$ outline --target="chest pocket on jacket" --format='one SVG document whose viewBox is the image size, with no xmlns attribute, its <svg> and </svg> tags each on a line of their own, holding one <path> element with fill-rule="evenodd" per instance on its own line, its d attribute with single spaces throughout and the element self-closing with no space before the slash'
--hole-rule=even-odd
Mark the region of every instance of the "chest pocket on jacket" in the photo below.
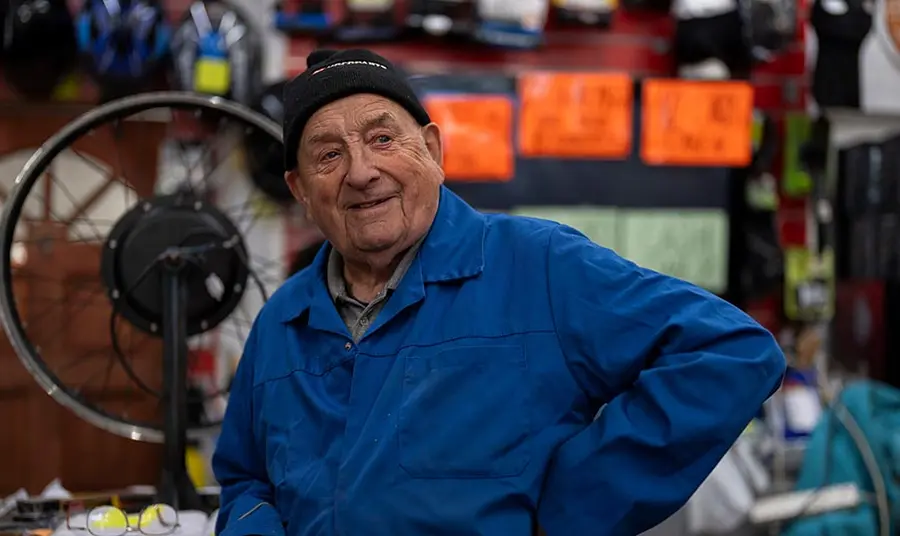
<svg viewBox="0 0 900 536">
<path fill-rule="evenodd" d="M 515 476 L 523 472 L 530 460 L 528 440 L 530 433 L 529 405 L 530 393 L 525 355 L 521 346 L 505 345 L 448 348 L 428 356 L 411 355 L 405 358 L 404 366 L 403 395 L 399 416 L 399 454 L 401 467 L 413 478 L 497 478 Z"/>
</svg>

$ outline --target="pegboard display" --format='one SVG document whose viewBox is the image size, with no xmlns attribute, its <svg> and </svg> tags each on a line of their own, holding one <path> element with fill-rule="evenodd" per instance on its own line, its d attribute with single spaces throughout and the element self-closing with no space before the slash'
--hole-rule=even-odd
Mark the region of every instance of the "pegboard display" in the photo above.
<svg viewBox="0 0 900 536">
<path fill-rule="evenodd" d="M 544 44 L 536 50 L 504 50 L 471 44 L 447 46 L 436 40 L 405 43 L 373 43 L 365 46 L 414 71 L 443 73 L 456 71 L 507 72 L 512 74 L 524 71 L 545 69 L 625 72 L 635 77 L 672 77 L 675 69 L 672 47 L 675 26 L 672 16 L 667 13 L 620 9 L 613 14 L 609 28 L 562 28 L 551 23 L 544 37 Z M 771 62 L 759 65 L 754 71 L 752 79 L 757 107 L 772 112 L 804 109 L 807 84 L 805 71 L 804 24 L 798 24 L 798 35 L 795 43 Z M 290 37 L 284 67 L 289 76 L 300 72 L 306 68 L 305 56 L 319 44 L 314 38 Z M 800 9 L 801 22 L 806 19 L 805 10 Z M 328 46 L 347 46 L 328 42 Z"/>
<path fill-rule="evenodd" d="M 524 70 L 545 69 L 625 72 L 635 77 L 666 77 L 674 74 L 672 43 L 674 32 L 673 17 L 667 13 L 620 9 L 612 14 L 608 27 L 580 28 L 560 25 L 551 20 L 541 46 L 534 51 L 506 50 L 473 44 L 448 46 L 439 40 L 364 44 L 377 52 L 416 71 L 431 72 L 463 71 L 468 70 L 516 73 Z M 787 110 L 801 110 L 805 108 L 806 81 L 803 24 L 799 24 L 796 42 L 772 61 L 758 66 L 752 76 L 756 107 L 776 113 Z M 319 44 L 314 38 L 285 36 L 284 68 L 286 75 L 296 74 L 305 68 L 305 56 Z M 76 75 L 57 92 L 62 100 L 87 103 L 96 101 L 96 94 L 82 76 Z M 236 2 L 259 24 L 269 26 L 271 21 L 271 2 L 240 0 Z M 191 0 L 167 0 L 164 4 L 171 22 L 180 21 Z M 0 102 L 16 100 L 10 90 L 0 80 Z M 70 6 L 74 11 L 81 5 L 81 0 L 70 0 Z M 799 9 L 800 17 L 805 21 L 806 9 Z M 270 28 L 262 28 L 267 32 L 276 32 Z"/>
</svg>

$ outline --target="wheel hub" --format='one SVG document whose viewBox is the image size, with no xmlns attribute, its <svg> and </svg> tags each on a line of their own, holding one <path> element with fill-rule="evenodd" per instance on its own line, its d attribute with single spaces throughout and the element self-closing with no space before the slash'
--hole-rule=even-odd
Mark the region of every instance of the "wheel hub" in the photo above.
<svg viewBox="0 0 900 536">
<path fill-rule="evenodd" d="M 166 269 L 165 264 L 184 263 L 185 286 L 187 293 L 187 335 L 195 335 L 213 328 L 228 316 L 240 303 L 249 276 L 248 257 L 240 232 L 231 220 L 217 208 L 189 194 L 180 193 L 152 198 L 134 207 L 119 220 L 110 232 L 104 245 L 101 266 L 102 279 L 116 312 L 140 329 L 153 335 L 161 336 L 163 308 L 161 271 Z"/>
</svg>

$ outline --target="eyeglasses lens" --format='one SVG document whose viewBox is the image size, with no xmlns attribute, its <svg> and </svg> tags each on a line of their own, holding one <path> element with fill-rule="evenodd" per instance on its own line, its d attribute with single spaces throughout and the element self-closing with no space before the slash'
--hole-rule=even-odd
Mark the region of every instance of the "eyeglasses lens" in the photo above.
<svg viewBox="0 0 900 536">
<path fill-rule="evenodd" d="M 92 509 L 87 517 L 87 528 L 90 533 L 96 536 L 120 536 L 127 533 L 128 528 L 128 520 L 126 514 L 121 510 L 117 508 L 109 506 L 105 506 Z"/>
<path fill-rule="evenodd" d="M 162 504 L 158 504 L 147 507 L 143 510 L 140 516 L 139 527 L 141 532 L 149 536 L 165 536 L 173 533 L 178 528 L 178 515 L 176 510 L 171 506 Z"/>
</svg>

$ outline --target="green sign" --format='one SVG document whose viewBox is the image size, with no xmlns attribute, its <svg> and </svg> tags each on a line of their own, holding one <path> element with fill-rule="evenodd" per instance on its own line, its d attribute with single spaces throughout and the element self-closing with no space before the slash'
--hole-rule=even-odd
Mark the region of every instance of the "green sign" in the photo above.
<svg viewBox="0 0 900 536">
<path fill-rule="evenodd" d="M 688 281 L 716 293 L 721 293 L 727 289 L 729 232 L 727 211 L 715 209 L 654 209 L 638 210 L 597 207 L 538 206 L 515 209 L 513 214 L 550 220 L 568 225 L 582 232 L 596 243 L 612 249 L 641 266 Z"/>
<path fill-rule="evenodd" d="M 709 209 L 667 210 L 621 210 L 618 219 L 619 233 L 618 250 L 621 255 L 644 267 L 688 281 L 716 293 L 725 291 L 727 287 L 728 255 L 728 216 L 724 210 Z"/>
<path fill-rule="evenodd" d="M 512 214 L 550 220 L 567 225 L 580 231 L 597 244 L 610 248 L 615 250 L 617 235 L 616 221 L 617 217 L 617 209 L 605 207 L 571 206 L 538 206 L 534 207 L 521 207 L 513 210 Z"/>
</svg>

